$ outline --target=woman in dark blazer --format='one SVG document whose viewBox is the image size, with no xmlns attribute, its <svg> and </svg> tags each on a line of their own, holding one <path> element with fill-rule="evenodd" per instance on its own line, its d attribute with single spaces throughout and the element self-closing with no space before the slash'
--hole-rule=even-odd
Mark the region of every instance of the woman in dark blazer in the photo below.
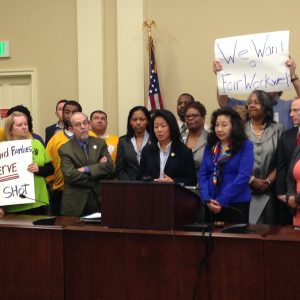
<svg viewBox="0 0 300 300">
<path fill-rule="evenodd" d="M 151 136 L 152 138 L 144 148 L 142 152 L 139 179 L 150 181 L 165 182 L 174 182 L 190 186 L 195 186 L 197 183 L 197 179 L 195 166 L 192 151 L 186 147 L 181 139 L 181 137 L 176 119 L 174 115 L 170 111 L 161 109 L 154 112 L 151 123 Z"/>
<path fill-rule="evenodd" d="M 211 131 L 208 136 L 207 145 L 205 149 L 203 159 L 199 173 L 199 185 L 202 202 L 204 202 L 213 221 L 224 221 L 232 223 L 244 223 L 248 222 L 249 212 L 249 207 L 251 199 L 251 194 L 249 186 L 249 182 L 254 162 L 253 144 L 248 139 L 245 133 L 240 116 L 232 109 L 228 107 L 224 107 L 217 110 L 212 114 L 211 125 Z"/>
<path fill-rule="evenodd" d="M 149 140 L 149 132 L 150 114 L 147 109 L 143 106 L 136 106 L 131 109 L 128 116 L 127 125 L 127 133 L 119 139 L 117 151 L 116 166 L 116 172 L 118 179 L 123 180 L 136 180 L 138 174 L 140 162 L 141 154 L 143 148 Z"/>
</svg>

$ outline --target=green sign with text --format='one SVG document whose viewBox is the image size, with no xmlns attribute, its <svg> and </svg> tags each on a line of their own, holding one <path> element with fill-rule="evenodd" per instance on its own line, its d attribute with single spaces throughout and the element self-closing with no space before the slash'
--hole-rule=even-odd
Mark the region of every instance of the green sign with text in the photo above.
<svg viewBox="0 0 300 300">
<path fill-rule="evenodd" d="M 10 57 L 10 47 L 9 42 L 5 41 L 0 41 L 0 57 Z"/>
</svg>

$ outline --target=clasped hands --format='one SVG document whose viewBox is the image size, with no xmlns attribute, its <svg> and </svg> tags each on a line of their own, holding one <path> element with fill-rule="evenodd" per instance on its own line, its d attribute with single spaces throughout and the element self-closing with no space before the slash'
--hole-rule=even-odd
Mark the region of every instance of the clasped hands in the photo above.
<svg viewBox="0 0 300 300">
<path fill-rule="evenodd" d="M 296 208 L 298 207 L 298 203 L 296 201 L 296 196 L 294 195 L 287 196 L 285 195 L 279 195 L 277 198 L 281 201 L 285 203 L 290 207 L 295 209 Z"/>
<path fill-rule="evenodd" d="M 163 177 L 161 177 L 153 180 L 156 182 L 174 182 L 174 180 L 170 177 L 164 174 Z"/>
<path fill-rule="evenodd" d="M 217 214 L 221 212 L 222 207 L 217 200 L 211 199 L 210 202 L 207 203 L 207 206 L 209 209 L 213 214 Z"/>
</svg>

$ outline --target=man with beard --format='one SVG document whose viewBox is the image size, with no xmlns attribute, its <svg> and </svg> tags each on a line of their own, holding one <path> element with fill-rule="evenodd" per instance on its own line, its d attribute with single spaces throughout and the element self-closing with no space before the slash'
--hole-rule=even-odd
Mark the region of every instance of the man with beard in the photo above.
<svg viewBox="0 0 300 300">
<path fill-rule="evenodd" d="M 75 135 L 71 139 L 59 148 L 59 153 L 61 160 L 61 167 L 65 182 L 64 188 L 62 196 L 61 211 L 61 215 L 79 216 L 91 214 L 100 211 L 100 180 L 107 178 L 112 174 L 113 168 L 112 160 L 107 149 L 107 145 L 103 139 L 89 136 L 89 124 L 87 116 L 79 111 L 71 115 L 69 130 Z"/>
<path fill-rule="evenodd" d="M 55 134 L 50 140 L 47 145 L 46 149 L 51 159 L 52 163 L 54 167 L 54 174 L 46 178 L 50 194 L 50 203 L 53 215 L 59 215 L 60 211 L 62 192 L 64 188 L 64 180 L 63 175 L 61 171 L 61 161 L 58 152 L 59 148 L 64 144 L 69 141 L 73 134 L 69 129 L 70 119 L 73 113 L 78 112 L 82 112 L 82 107 L 78 102 L 73 100 L 69 100 L 64 105 L 62 114 L 64 123 L 64 129 Z"/>
</svg>

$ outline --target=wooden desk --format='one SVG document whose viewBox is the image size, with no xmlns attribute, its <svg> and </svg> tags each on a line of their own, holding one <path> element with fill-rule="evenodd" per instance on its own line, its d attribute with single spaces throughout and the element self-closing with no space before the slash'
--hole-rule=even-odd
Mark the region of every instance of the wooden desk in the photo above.
<svg viewBox="0 0 300 300">
<path fill-rule="evenodd" d="M 198 286 L 198 295 L 196 299 L 209 299 L 208 293 L 211 292 L 211 299 L 264 299 L 264 253 L 263 240 L 255 235 L 240 236 L 226 235 L 218 233 L 211 239 L 194 233 L 162 231 L 126 230 L 108 229 L 96 226 L 69 226 L 65 231 L 65 252 L 68 253 L 65 258 L 66 275 L 65 289 L 68 300 L 81 299 L 168 299 L 193 299 L 194 286 Z M 212 243 L 213 253 L 208 259 L 208 268 L 201 271 L 198 278 L 197 274 L 201 261 L 204 256 L 206 242 Z"/>
<path fill-rule="evenodd" d="M 51 299 L 83 300 L 88 299 L 130 299 L 180 300 L 193 299 L 194 288 L 197 287 L 197 299 L 229 300 L 242 299 L 285 299 L 290 297 L 297 298 L 298 282 L 300 275 L 300 261 L 297 256 L 300 246 L 300 232 L 287 227 L 254 226 L 256 233 L 244 235 L 223 234 L 217 230 L 213 233 L 212 238 L 204 237 L 199 233 L 126 229 L 111 229 L 96 225 L 80 223 L 75 218 L 58 218 L 56 226 L 32 226 L 32 217 L 15 216 L 0 220 L 0 291 L 1 299 L 9 300 L 22 299 L 38 300 Z M 207 259 L 207 265 L 198 273 L 201 262 L 206 252 L 206 246 L 213 246 L 213 252 Z"/>
<path fill-rule="evenodd" d="M 58 222 L 57 226 L 36 226 L 32 225 L 32 221 L 41 217 L 28 216 L 8 215 L 0 221 L 0 298 L 4 300 L 64 300 L 64 295 L 63 232 L 62 225 Z M 69 224 L 68 219 L 64 219 L 65 224 Z"/>
</svg>

